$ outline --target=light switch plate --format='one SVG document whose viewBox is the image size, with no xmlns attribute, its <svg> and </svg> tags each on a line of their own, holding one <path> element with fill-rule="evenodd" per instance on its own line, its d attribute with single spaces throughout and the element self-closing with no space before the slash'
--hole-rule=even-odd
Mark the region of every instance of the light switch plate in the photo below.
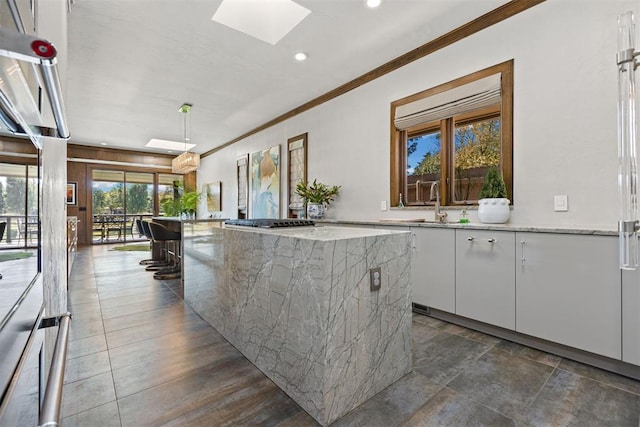
<svg viewBox="0 0 640 427">
<path fill-rule="evenodd" d="M 568 211 L 568 199 L 567 195 L 555 195 L 554 198 L 554 211 L 559 212 L 563 212 Z"/>
<path fill-rule="evenodd" d="M 382 200 L 384 201 L 381 201 L 380 207 L 381 211 L 387 211 L 388 207 L 387 205 L 387 201 L 386 200 Z"/>
</svg>

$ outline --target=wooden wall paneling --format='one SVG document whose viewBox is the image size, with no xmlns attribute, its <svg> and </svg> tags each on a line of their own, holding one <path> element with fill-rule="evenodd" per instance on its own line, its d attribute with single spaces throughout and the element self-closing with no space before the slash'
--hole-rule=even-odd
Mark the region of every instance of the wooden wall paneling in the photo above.
<svg viewBox="0 0 640 427">
<path fill-rule="evenodd" d="M 171 167 L 171 161 L 174 156 L 166 154 L 140 152 L 136 151 L 94 147 L 68 144 L 68 158 L 72 160 L 76 158 L 100 161 L 119 162 L 123 163 L 148 165 L 151 167 L 156 166 L 159 168 L 164 168 Z"/>
<path fill-rule="evenodd" d="M 185 173 L 183 177 L 184 181 L 184 191 L 186 192 L 197 191 L 197 187 L 196 172 L 194 171 L 195 172 L 190 172 L 186 174 Z"/>
<path fill-rule="evenodd" d="M 37 154 L 37 151 L 32 142 L 28 139 L 24 139 L 14 138 L 2 135 L 0 138 L 0 153 L 22 154 L 33 155 Z"/>
<path fill-rule="evenodd" d="M 67 181 L 77 182 L 77 191 L 76 195 L 77 201 L 77 205 L 67 205 L 67 216 L 77 216 L 79 222 L 77 228 L 79 245 L 86 245 L 91 243 L 91 227 L 92 217 L 88 216 L 91 210 L 91 189 L 87 182 L 87 164 L 72 162 L 67 162 Z"/>
</svg>

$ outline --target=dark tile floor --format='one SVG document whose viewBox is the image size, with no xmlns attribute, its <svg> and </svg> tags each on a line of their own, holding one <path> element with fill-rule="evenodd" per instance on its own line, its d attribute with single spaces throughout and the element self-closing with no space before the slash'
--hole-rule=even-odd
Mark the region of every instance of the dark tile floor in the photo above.
<svg viewBox="0 0 640 427">
<path fill-rule="evenodd" d="M 110 246 L 80 248 L 69 284 L 69 305 L 73 314 L 63 400 L 63 426 L 244 426 L 257 425 L 280 426 L 316 426 L 311 418 L 183 302 L 178 281 L 157 281 L 137 263 L 148 253 L 110 251 Z M 335 423 L 340 426 L 639 426 L 640 382 L 613 374 L 425 316 L 413 315 L 414 371 Z"/>
</svg>

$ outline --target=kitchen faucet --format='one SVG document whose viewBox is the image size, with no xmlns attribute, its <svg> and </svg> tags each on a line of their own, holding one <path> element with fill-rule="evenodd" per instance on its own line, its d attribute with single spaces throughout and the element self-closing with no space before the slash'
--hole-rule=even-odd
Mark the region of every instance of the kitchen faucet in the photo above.
<svg viewBox="0 0 640 427">
<path fill-rule="evenodd" d="M 439 185 L 439 181 L 435 180 L 432 184 L 430 190 L 430 200 L 436 199 L 435 210 L 435 222 L 446 223 L 447 214 L 446 212 L 442 213 L 440 211 L 440 204 Z"/>
</svg>

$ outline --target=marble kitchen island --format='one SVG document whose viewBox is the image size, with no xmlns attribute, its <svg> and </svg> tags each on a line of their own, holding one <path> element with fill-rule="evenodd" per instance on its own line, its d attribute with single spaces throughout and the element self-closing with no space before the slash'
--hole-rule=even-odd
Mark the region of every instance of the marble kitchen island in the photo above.
<svg viewBox="0 0 640 427">
<path fill-rule="evenodd" d="M 223 227 L 196 223 L 184 236 L 184 281 L 185 301 L 285 392 L 322 425 L 328 425 L 361 404 L 411 371 L 412 365 L 411 347 L 410 232 L 338 227 L 304 227 L 265 229 L 227 226 Z M 381 273 L 380 290 L 371 291 L 370 269 L 378 267 Z"/>
</svg>

